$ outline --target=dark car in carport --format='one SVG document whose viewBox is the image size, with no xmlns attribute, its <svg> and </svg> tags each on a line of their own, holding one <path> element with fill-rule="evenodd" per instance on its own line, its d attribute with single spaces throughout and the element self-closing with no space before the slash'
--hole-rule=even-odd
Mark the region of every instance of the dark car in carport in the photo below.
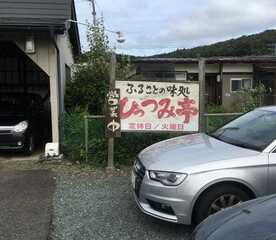
<svg viewBox="0 0 276 240">
<path fill-rule="evenodd" d="M 219 212 L 216 214 L 211 216 L 204 221 L 197 227 L 192 235 L 191 240 L 261 240 L 276 240 L 276 195 L 272 195 L 266 197 L 260 198 L 243 203 Z"/>
<path fill-rule="evenodd" d="M 34 151 L 35 147 L 39 140 L 44 134 L 43 130 L 46 126 L 45 121 L 43 104 L 43 100 L 40 95 L 31 93 L 5 93 L 0 95 L 0 150 L 11 151 L 22 151 L 29 155 Z"/>
</svg>

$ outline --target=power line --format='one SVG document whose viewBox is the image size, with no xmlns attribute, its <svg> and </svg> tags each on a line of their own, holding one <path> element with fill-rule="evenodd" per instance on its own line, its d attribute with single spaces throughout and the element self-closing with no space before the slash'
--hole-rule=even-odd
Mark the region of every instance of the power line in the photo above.
<svg viewBox="0 0 276 240">
<path fill-rule="evenodd" d="M 119 43 L 124 43 L 125 41 L 125 39 L 122 32 L 121 31 L 117 31 L 111 30 L 105 28 L 104 31 L 118 35 L 117 36 L 116 42 L 117 41 Z M 72 23 L 84 25 L 88 27 L 90 27 L 90 25 L 86 23 L 79 22 L 75 20 L 70 19 L 68 20 L 67 21 L 67 22 L 71 22 Z M 95 25 L 96 26 L 92 26 L 92 29 L 96 29 L 99 27 Z M 88 32 L 90 30 L 91 32 L 91 29 L 88 28 Z"/>
</svg>

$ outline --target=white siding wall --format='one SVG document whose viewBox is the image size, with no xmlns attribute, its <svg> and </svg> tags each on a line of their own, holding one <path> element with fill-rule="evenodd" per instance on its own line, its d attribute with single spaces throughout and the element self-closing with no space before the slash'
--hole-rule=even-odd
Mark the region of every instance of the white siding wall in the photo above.
<svg viewBox="0 0 276 240">
<path fill-rule="evenodd" d="M 223 72 L 232 73 L 242 73 L 240 72 L 245 73 L 252 73 L 253 71 L 253 64 L 244 64 L 238 63 L 240 64 L 223 64 Z"/>
</svg>

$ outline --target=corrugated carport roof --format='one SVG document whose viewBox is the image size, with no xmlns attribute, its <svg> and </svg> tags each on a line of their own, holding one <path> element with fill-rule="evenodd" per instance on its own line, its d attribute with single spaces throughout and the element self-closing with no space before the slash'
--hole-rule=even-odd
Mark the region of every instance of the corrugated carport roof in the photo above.
<svg viewBox="0 0 276 240">
<path fill-rule="evenodd" d="M 67 23 L 66 21 L 70 19 L 76 20 L 76 14 L 74 0 L 0 0 L 0 30 L 21 30 L 47 30 L 51 29 L 60 33 L 63 33 L 66 28 Z M 69 32 L 71 41 L 73 45 L 74 51 L 75 56 L 79 55 L 81 51 L 79 35 L 77 24 L 72 24 Z"/>
<path fill-rule="evenodd" d="M 41 27 L 45 26 L 50 27 L 56 27 L 54 28 L 62 27 L 64 28 L 66 20 L 71 18 L 72 4 L 71 6 L 72 0 L 0 0 L 0 27 L 9 27 L 13 26 L 20 27 L 18 26 Z"/>
</svg>

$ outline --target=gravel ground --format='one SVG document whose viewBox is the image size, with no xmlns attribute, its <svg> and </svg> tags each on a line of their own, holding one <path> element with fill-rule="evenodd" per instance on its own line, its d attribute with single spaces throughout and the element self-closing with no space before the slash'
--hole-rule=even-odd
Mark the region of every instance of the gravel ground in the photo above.
<svg viewBox="0 0 276 240">
<path fill-rule="evenodd" d="M 145 239 L 154 240 L 169 240 L 188 239 L 191 229 L 181 225 L 172 224 L 154 219 L 141 213 L 137 208 L 132 197 L 129 174 L 125 172 L 123 173 L 118 173 L 114 175 L 109 175 L 102 172 L 95 174 L 88 174 L 62 175 L 57 178 L 57 190 L 54 199 L 54 214 L 52 228 L 51 239 L 56 240 L 105 240 L 112 239 L 125 240 L 129 239 L 134 240 L 141 240 Z"/>
</svg>

